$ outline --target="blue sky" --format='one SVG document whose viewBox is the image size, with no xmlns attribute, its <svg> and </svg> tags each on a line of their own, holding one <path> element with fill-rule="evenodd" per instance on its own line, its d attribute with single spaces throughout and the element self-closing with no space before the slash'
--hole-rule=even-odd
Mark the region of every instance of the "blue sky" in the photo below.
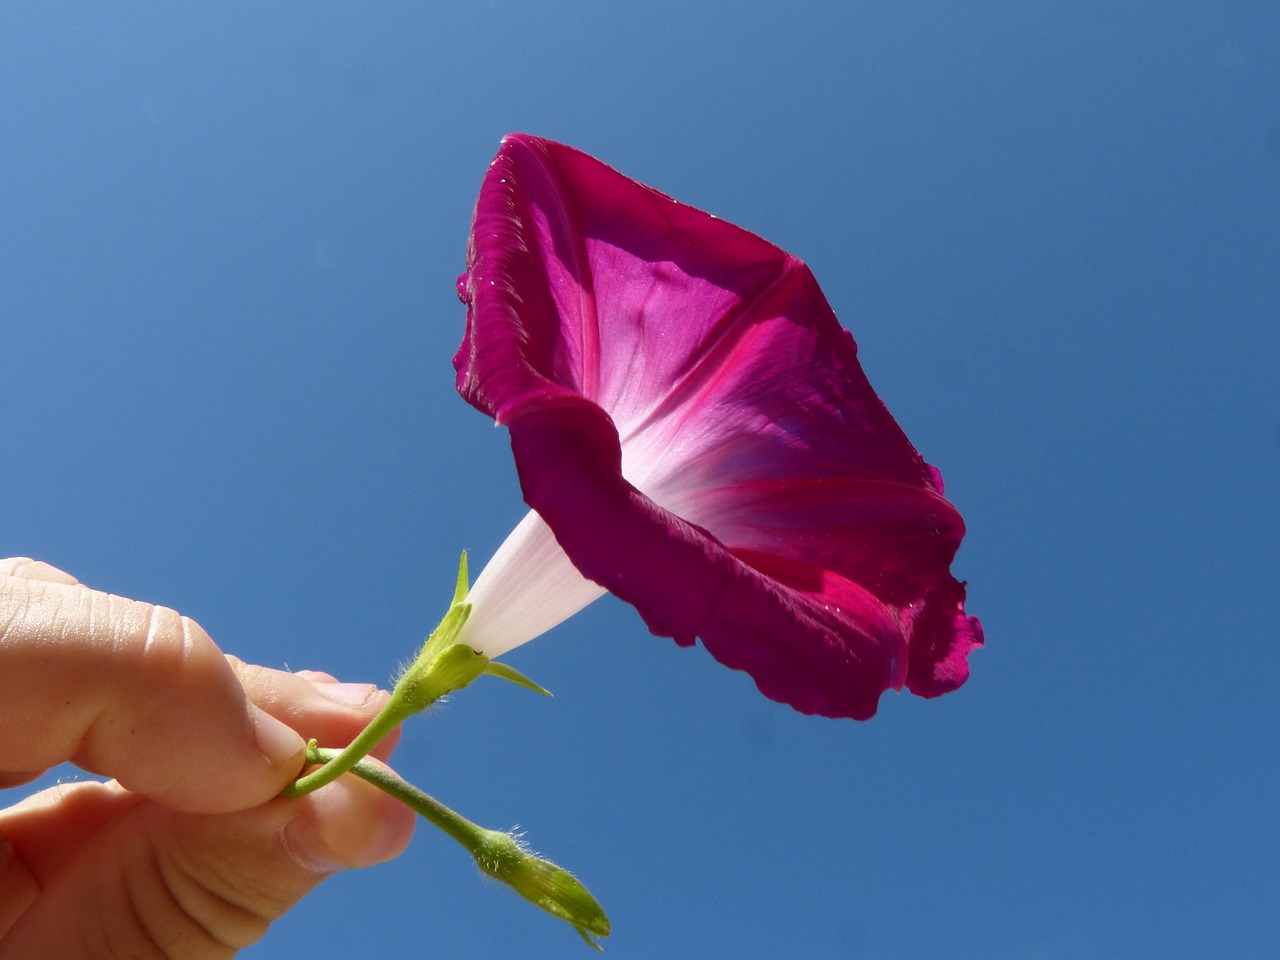
<svg viewBox="0 0 1280 960">
<path fill-rule="evenodd" d="M 988 633 L 967 687 L 935 702 L 890 695 L 868 725 L 802 717 L 760 698 L 747 678 L 648 633 L 632 610 L 609 597 L 509 659 L 557 694 L 550 702 L 499 684 L 476 685 L 406 731 L 397 766 L 411 779 L 489 827 L 522 826 L 533 846 L 579 873 L 610 911 L 612 957 L 1065 958 L 1260 956 L 1279 939 L 1277 633 L 1280 556 L 1280 8 L 1273 3 L 838 3 L 512 2 L 54 5 L 12 0 L 0 8 L 0 553 L 42 557 L 102 589 L 168 604 L 198 619 L 227 651 L 257 662 L 383 682 L 442 613 L 461 548 L 482 563 L 523 513 L 504 435 L 454 395 L 450 363 L 464 320 L 454 292 L 476 189 L 502 134 L 515 129 L 563 140 L 674 196 L 750 228 L 807 260 L 859 345 L 866 372 L 925 457 L 938 465 L 971 530 L 954 567 Z M 424 826 L 400 862 L 334 879 L 243 955 L 259 958 L 366 956 L 371 949 L 456 958 L 587 956 L 573 933 L 486 881 L 445 838 Z"/>
</svg>

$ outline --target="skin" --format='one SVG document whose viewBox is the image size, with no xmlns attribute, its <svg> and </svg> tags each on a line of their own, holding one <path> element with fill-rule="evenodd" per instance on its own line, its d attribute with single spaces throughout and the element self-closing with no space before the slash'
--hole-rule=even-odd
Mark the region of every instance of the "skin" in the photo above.
<svg viewBox="0 0 1280 960">
<path fill-rule="evenodd" d="M 371 685 L 339 683 L 325 673 L 283 673 L 224 656 L 199 625 L 169 609 L 96 592 L 47 564 L 20 558 L 0 562 L 0 788 L 18 785 L 65 760 L 113 781 L 65 783 L 0 810 L 0 960 L 105 958 L 222 960 L 261 938 L 271 923 L 335 870 L 376 864 L 400 854 L 412 836 L 414 813 L 367 784 L 348 776 L 306 797 L 286 801 L 277 794 L 301 772 L 307 737 L 329 746 L 345 746 L 376 712 L 388 696 Z M 375 753 L 384 760 L 392 746 L 386 743 Z"/>
</svg>

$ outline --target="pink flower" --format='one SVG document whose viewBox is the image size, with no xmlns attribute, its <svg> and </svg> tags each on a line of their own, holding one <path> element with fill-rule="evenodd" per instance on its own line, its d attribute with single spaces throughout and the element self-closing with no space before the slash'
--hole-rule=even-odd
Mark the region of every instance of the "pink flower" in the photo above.
<svg viewBox="0 0 1280 960">
<path fill-rule="evenodd" d="M 967 653 L 983 641 L 980 624 L 964 612 L 965 589 L 948 571 L 965 529 L 935 469 L 924 462 L 865 380 L 851 335 L 840 326 L 805 263 L 746 231 L 674 200 L 565 145 L 524 135 L 507 136 L 480 189 L 459 295 L 468 306 L 465 338 L 454 360 L 458 390 L 467 401 L 508 428 L 524 498 L 533 510 L 478 578 L 470 597 L 474 610 L 461 638 L 492 657 L 532 638 L 607 590 L 634 605 L 652 632 L 687 646 L 699 639 L 718 661 L 751 674 L 763 694 L 810 714 L 867 719 L 889 687 L 932 697 L 958 687 L 968 677 Z"/>
</svg>

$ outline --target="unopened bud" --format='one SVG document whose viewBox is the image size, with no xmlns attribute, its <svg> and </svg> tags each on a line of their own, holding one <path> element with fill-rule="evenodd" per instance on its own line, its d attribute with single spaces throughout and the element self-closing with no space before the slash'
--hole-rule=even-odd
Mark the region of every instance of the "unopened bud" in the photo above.
<svg viewBox="0 0 1280 960">
<path fill-rule="evenodd" d="M 597 949 L 601 949 L 597 938 L 610 935 L 610 923 L 603 909 L 582 883 L 566 870 L 525 850 L 518 839 L 507 833 L 485 829 L 473 851 L 478 866 L 484 873 L 509 885 L 523 897 L 547 912 L 572 924 L 587 943 Z"/>
</svg>

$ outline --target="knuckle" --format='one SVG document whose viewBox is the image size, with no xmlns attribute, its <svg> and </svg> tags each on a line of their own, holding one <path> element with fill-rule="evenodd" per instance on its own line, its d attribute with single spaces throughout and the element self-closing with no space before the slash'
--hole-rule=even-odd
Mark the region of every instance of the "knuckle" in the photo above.
<svg viewBox="0 0 1280 960">
<path fill-rule="evenodd" d="M 31 558 L 23 557 L 11 557 L 0 559 L 0 576 L 15 576 L 24 566 L 33 562 Z"/>
<path fill-rule="evenodd" d="M 201 684 L 210 677 L 220 675 L 225 668 L 221 655 L 212 641 L 198 624 L 167 607 L 130 601 L 119 601 L 130 606 L 123 616 L 113 616 L 113 622 L 118 625 L 113 641 L 115 652 L 130 661 L 131 668 L 139 670 L 149 683 L 157 684 L 161 688 L 184 687 Z"/>
<path fill-rule="evenodd" d="M 179 844 L 160 851 L 156 863 L 161 878 L 180 914 L 181 925 L 189 931 L 188 938 L 214 952 L 219 948 L 232 951 L 242 949 L 258 941 L 267 931 L 271 920 L 282 914 L 295 899 L 273 888 L 268 871 L 246 869 L 242 852 L 233 844 L 220 848 L 189 849 Z"/>
</svg>

